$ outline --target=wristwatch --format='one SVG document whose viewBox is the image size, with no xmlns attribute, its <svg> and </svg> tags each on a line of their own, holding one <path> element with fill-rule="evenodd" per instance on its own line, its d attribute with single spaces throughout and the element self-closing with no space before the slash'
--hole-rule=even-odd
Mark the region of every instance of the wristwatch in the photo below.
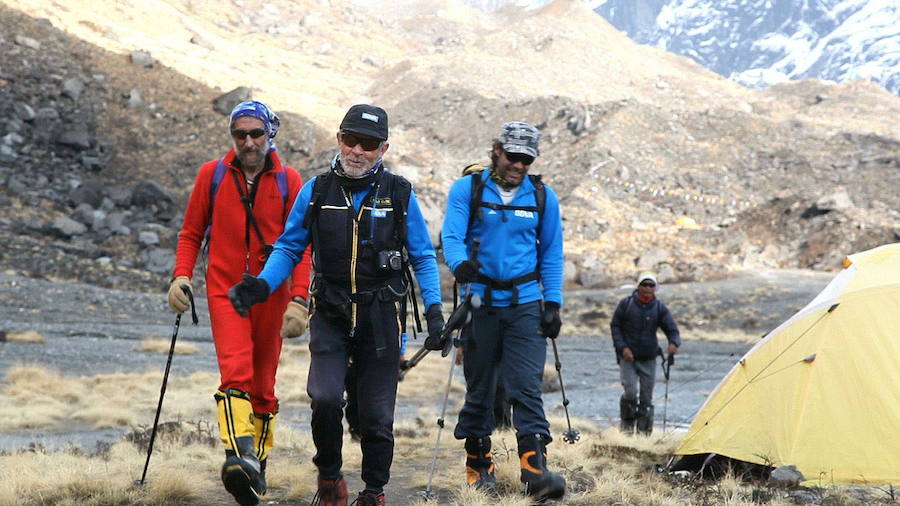
<svg viewBox="0 0 900 506">
<path fill-rule="evenodd" d="M 297 303 L 307 308 L 308 310 L 308 301 L 302 297 L 300 296 L 296 296 L 292 298 L 292 301 Z"/>
</svg>

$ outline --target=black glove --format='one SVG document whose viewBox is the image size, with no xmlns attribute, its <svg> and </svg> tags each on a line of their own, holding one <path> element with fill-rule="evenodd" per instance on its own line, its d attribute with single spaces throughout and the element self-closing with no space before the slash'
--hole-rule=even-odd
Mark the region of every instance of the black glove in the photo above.
<svg viewBox="0 0 900 506">
<path fill-rule="evenodd" d="M 560 307 L 558 303 L 550 301 L 545 302 L 541 320 L 541 327 L 545 337 L 555 339 L 559 334 L 561 326 L 561 320 L 559 312 Z"/>
<path fill-rule="evenodd" d="M 425 348 L 431 350 L 441 350 L 443 347 L 443 343 L 441 340 L 441 332 L 444 326 L 444 320 L 440 304 L 432 304 L 425 313 L 427 324 L 428 336 L 424 343 Z"/>
<path fill-rule="evenodd" d="M 478 277 L 478 270 L 481 264 L 473 260 L 465 260 L 457 266 L 454 272 L 454 275 L 457 282 L 462 283 L 476 282 Z"/>
<path fill-rule="evenodd" d="M 231 302 L 234 308 L 242 317 L 246 317 L 252 305 L 263 302 L 268 298 L 269 292 L 269 284 L 264 280 L 245 273 L 243 276 L 243 281 L 231 287 L 228 293 Z"/>
</svg>

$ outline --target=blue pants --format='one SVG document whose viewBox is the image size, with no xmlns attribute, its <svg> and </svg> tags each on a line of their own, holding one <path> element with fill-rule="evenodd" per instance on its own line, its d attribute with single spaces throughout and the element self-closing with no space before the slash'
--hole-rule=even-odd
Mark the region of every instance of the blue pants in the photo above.
<svg viewBox="0 0 900 506">
<path fill-rule="evenodd" d="M 307 390 L 312 406 L 311 427 L 316 453 L 312 460 L 319 470 L 320 479 L 337 479 L 341 474 L 342 458 L 343 412 L 342 408 L 349 357 L 352 355 L 358 406 L 358 418 L 362 455 L 361 477 L 367 487 L 376 489 L 384 486 L 389 480 L 394 446 L 393 420 L 399 373 L 399 345 L 400 335 L 396 304 L 392 302 L 374 302 L 380 305 L 381 320 L 386 335 L 391 336 L 386 341 L 386 349 L 380 358 L 376 355 L 373 328 L 368 307 L 358 312 L 358 324 L 352 338 L 343 326 L 324 317 L 322 313 L 314 313 L 310 323 L 310 344 L 311 359 L 307 383 Z"/>
<path fill-rule="evenodd" d="M 463 364 L 467 387 L 465 403 L 459 415 L 454 434 L 457 439 L 489 436 L 495 426 L 494 406 L 498 376 L 504 387 L 513 411 L 512 421 L 518 436 L 540 434 L 549 438 L 549 425 L 544 414 L 541 392 L 542 377 L 546 358 L 546 339 L 541 335 L 540 324 L 541 309 L 539 300 L 514 306 L 481 308 L 473 310 L 472 321 L 462 330 Z"/>
</svg>

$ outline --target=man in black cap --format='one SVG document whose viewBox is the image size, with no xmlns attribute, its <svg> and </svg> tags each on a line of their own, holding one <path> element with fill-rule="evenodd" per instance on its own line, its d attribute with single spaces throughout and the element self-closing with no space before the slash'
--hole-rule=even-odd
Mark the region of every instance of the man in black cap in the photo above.
<svg viewBox="0 0 900 506">
<path fill-rule="evenodd" d="M 381 158 L 388 148 L 388 116 L 382 108 L 364 104 L 351 106 L 336 133 L 339 151 L 332 160 L 330 170 L 313 178 L 301 191 L 288 218 L 287 224 L 262 272 L 256 277 L 248 275 L 229 292 L 233 306 L 242 315 L 254 304 L 264 301 L 283 281 L 310 245 L 315 275 L 310 286 L 311 301 L 310 344 L 311 359 L 307 385 L 312 407 L 311 428 L 316 451 L 313 460 L 319 470 L 316 504 L 346 506 L 348 502 L 347 486 L 342 474 L 342 406 L 349 359 L 353 359 L 362 460 L 361 478 L 365 483 L 354 504 L 385 505 L 384 486 L 388 482 L 393 451 L 393 417 L 399 373 L 400 343 L 405 324 L 406 296 L 411 288 L 405 276 L 407 262 L 413 266 L 423 299 L 429 336 L 425 345 L 440 350 L 439 335 L 443 325 L 438 267 L 435 252 L 421 211 L 409 181 L 384 169 Z"/>
</svg>

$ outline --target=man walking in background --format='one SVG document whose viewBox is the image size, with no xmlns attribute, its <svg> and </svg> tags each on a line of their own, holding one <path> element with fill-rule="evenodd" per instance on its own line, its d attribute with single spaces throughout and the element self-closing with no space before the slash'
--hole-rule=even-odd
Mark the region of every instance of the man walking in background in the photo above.
<svg viewBox="0 0 900 506">
<path fill-rule="evenodd" d="M 656 369 L 656 359 L 661 353 L 657 339 L 657 329 L 662 328 L 668 341 L 667 355 L 677 354 L 681 342 L 678 327 L 665 304 L 656 297 L 657 283 L 655 273 L 643 272 L 639 275 L 637 289 L 629 296 L 622 299 L 618 304 L 611 321 L 611 331 L 624 392 L 620 399 L 621 431 L 629 435 L 636 429 L 640 434 L 651 435 L 653 428 L 654 407 L 652 403 Z"/>
<path fill-rule="evenodd" d="M 212 331 L 220 373 L 220 385 L 215 395 L 220 436 L 225 445 L 226 457 L 221 476 L 226 489 L 243 505 L 258 504 L 258 496 L 266 492 L 265 472 L 268 454 L 274 443 L 274 429 L 278 406 L 274 385 L 283 337 L 298 337 L 306 329 L 310 262 L 308 256 L 291 270 L 291 283 L 284 285 L 243 319 L 228 301 L 228 289 L 241 279 L 242 274 L 255 274 L 262 270 L 274 242 L 283 230 L 288 213 L 302 185 L 300 174 L 281 163 L 273 142 L 280 125 L 279 118 L 264 103 L 249 101 L 237 105 L 231 113 L 228 124 L 233 146 L 223 158 L 206 162 L 199 170 L 187 207 L 177 246 L 175 266 L 167 300 L 173 311 L 180 314 L 189 308 L 189 299 L 180 287 L 190 287 L 194 266 L 204 240 L 208 249 L 207 294 Z"/>
<path fill-rule="evenodd" d="M 443 324 L 438 270 L 435 254 L 424 219 L 409 182 L 383 168 L 382 157 L 388 148 L 388 117 L 383 108 L 364 104 L 351 106 L 342 121 L 337 136 L 339 153 L 332 159 L 331 170 L 315 177 L 303 188 L 268 263 L 258 277 L 248 275 L 230 291 L 232 304 L 243 315 L 255 304 L 263 302 L 277 289 L 310 245 L 316 274 L 312 286 L 312 315 L 310 321 L 310 367 L 306 386 L 312 405 L 311 428 L 316 451 L 313 461 L 318 469 L 318 489 L 314 504 L 333 506 L 347 506 L 347 485 L 342 473 L 342 408 L 348 362 L 352 357 L 362 458 L 361 477 L 365 484 L 354 504 L 385 505 L 384 487 L 389 479 L 393 453 L 393 420 L 398 380 L 404 299 L 411 287 L 406 278 L 406 261 L 412 264 L 422 293 L 429 336 L 425 343 L 440 349 L 439 337 Z"/>
<path fill-rule="evenodd" d="M 454 432 L 456 439 L 465 439 L 467 481 L 470 485 L 489 491 L 496 490 L 490 435 L 495 426 L 494 407 L 497 381 L 501 381 L 512 408 L 512 422 L 516 432 L 521 469 L 520 476 L 528 494 L 539 500 L 562 497 L 565 492 L 565 478 L 547 469 L 545 446 L 552 440 L 541 397 L 541 384 L 546 355 L 546 337 L 556 338 L 562 326 L 559 311 L 562 303 L 563 245 L 560 211 L 555 192 L 528 172 L 537 156 L 540 133 L 534 126 L 521 122 L 509 122 L 502 125 L 499 138 L 494 140 L 490 153 L 492 162 L 489 167 L 461 178 L 451 187 L 442 232 L 442 240 L 446 262 L 458 282 L 482 298 L 481 307 L 473 310 L 471 323 L 462 330 L 463 364 L 467 387 L 466 399 Z"/>
</svg>

